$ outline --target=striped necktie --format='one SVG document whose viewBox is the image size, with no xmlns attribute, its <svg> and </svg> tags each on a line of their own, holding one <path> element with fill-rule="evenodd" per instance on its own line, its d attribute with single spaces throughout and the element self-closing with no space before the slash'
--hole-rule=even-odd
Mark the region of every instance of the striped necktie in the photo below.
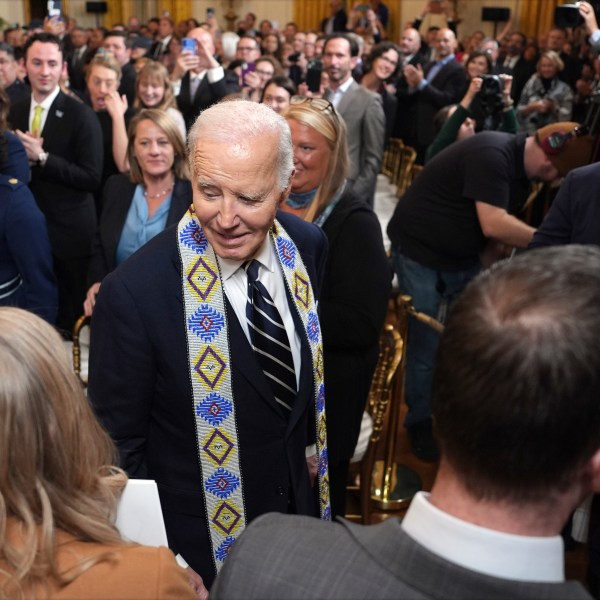
<svg viewBox="0 0 600 600">
<path fill-rule="evenodd" d="M 288 337 L 280 314 L 263 284 L 258 280 L 259 262 L 253 259 L 246 267 L 248 282 L 248 300 L 246 308 L 246 314 L 252 346 L 260 365 L 272 388 L 275 400 L 287 410 L 291 412 L 297 389 L 293 358 Z"/>
<path fill-rule="evenodd" d="M 34 116 L 32 121 L 32 125 L 31 129 L 34 137 L 40 137 L 41 133 L 41 118 L 44 108 L 40 105 L 34 107 Z"/>
</svg>

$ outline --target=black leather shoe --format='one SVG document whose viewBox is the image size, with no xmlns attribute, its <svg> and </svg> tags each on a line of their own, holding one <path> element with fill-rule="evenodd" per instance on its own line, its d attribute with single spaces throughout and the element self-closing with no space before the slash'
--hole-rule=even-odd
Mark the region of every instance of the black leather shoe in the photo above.
<svg viewBox="0 0 600 600">
<path fill-rule="evenodd" d="M 431 419 L 427 419 L 418 422 L 407 429 L 411 445 L 411 449 L 414 455 L 421 460 L 428 462 L 434 462 L 439 460 L 439 450 L 435 441 L 432 430 L 432 423 Z"/>
</svg>

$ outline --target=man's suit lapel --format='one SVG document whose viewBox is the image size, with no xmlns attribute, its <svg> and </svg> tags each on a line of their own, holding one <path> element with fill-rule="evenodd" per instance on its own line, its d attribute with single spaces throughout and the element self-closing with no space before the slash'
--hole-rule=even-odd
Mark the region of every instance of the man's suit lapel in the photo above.
<svg viewBox="0 0 600 600">
<path fill-rule="evenodd" d="M 352 104 L 353 93 L 359 85 L 355 80 L 350 86 L 342 96 L 337 108 L 337 112 L 341 114 L 345 112 Z"/>
<path fill-rule="evenodd" d="M 65 112 L 65 96 L 61 90 L 50 107 L 41 135 L 42 138 L 46 141 L 54 139 L 59 139 L 67 121 L 68 116 Z"/>
</svg>

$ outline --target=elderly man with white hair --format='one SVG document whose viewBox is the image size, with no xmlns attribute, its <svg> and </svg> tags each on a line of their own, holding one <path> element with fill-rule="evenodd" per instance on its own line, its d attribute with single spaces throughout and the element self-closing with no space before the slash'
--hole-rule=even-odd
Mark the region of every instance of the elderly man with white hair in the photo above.
<svg viewBox="0 0 600 600">
<path fill-rule="evenodd" d="M 238 100 L 218 104 L 200 114 L 189 135 L 189 155 L 193 186 L 192 206 L 176 227 L 166 229 L 104 280 L 92 321 L 89 394 L 98 415 L 119 447 L 122 465 L 132 477 L 157 480 L 170 547 L 188 563 L 193 582 L 209 587 L 232 545 L 249 521 L 268 511 L 329 517 L 328 483 L 321 331 L 317 314 L 319 286 L 326 256 L 326 239 L 320 228 L 277 210 L 288 195 L 294 166 L 290 131 L 284 119 L 265 105 Z"/>
</svg>

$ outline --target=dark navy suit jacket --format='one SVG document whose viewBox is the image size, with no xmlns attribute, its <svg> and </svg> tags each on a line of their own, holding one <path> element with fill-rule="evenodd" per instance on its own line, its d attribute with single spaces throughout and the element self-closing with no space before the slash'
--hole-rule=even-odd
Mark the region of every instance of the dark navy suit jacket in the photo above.
<svg viewBox="0 0 600 600">
<path fill-rule="evenodd" d="M 171 227 L 158 235 L 104 279 L 93 314 L 89 382 L 89 396 L 98 415 L 118 446 L 123 466 L 132 477 L 156 479 L 158 485 L 170 547 L 179 554 L 201 575 L 208 587 L 214 577 L 203 496 L 192 401 L 192 393 L 188 361 L 176 227 Z M 271 390 L 233 310 L 227 306 L 233 385 L 247 520 L 269 511 L 287 512 L 291 509 L 301 514 L 317 515 L 316 496 L 310 485 L 305 456 L 305 447 L 314 442 L 313 371 L 306 334 L 302 335 L 302 363 L 298 396 L 291 417 L 286 417 L 273 399 Z M 293 216 L 281 213 L 277 216 L 299 248 L 316 294 L 326 258 L 326 237 L 320 229 Z"/>
</svg>

